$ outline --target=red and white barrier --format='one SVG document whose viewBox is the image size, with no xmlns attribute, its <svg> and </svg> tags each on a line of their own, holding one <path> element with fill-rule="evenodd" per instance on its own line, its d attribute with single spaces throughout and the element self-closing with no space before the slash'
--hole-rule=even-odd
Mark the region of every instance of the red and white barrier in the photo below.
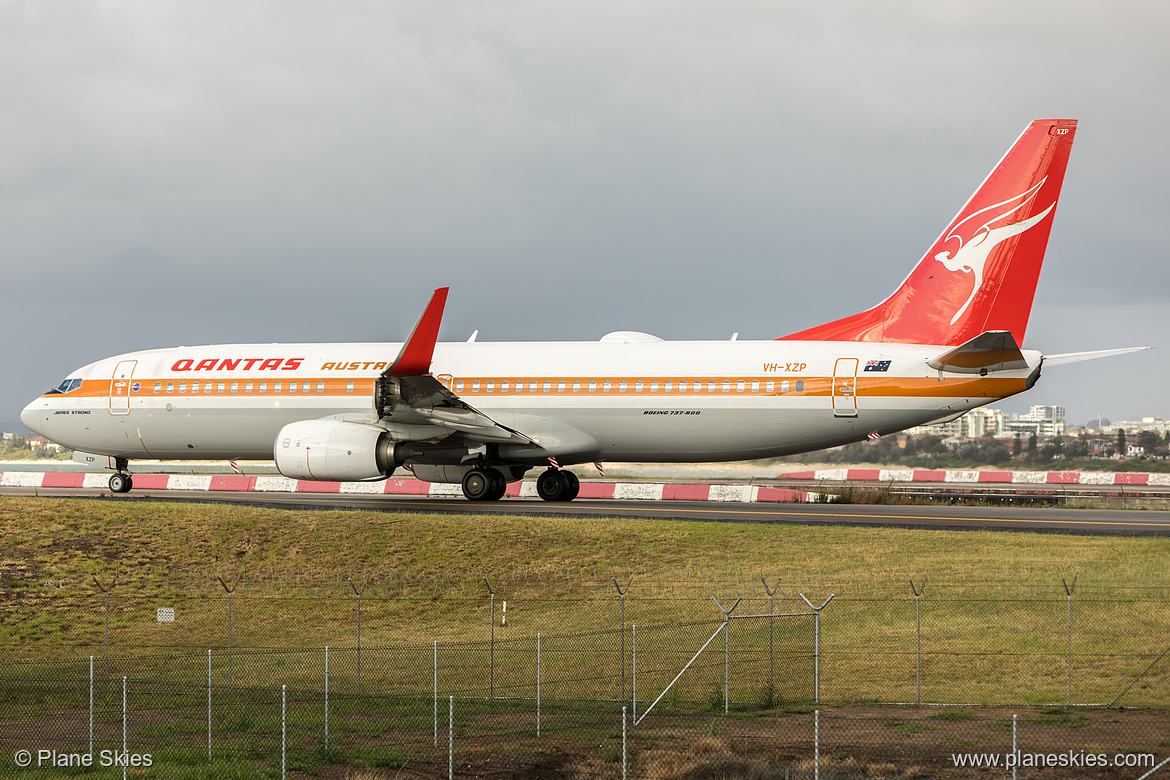
<svg viewBox="0 0 1170 780">
<path fill-rule="evenodd" d="M 978 483 L 1035 484 L 1170 486 L 1170 473 L 1055 472 L 1020 471 L 929 470 L 923 469 L 823 469 L 812 471 L 780 473 L 779 478 L 809 481 L 923 482 L 937 482 L 967 484 Z"/>
</svg>

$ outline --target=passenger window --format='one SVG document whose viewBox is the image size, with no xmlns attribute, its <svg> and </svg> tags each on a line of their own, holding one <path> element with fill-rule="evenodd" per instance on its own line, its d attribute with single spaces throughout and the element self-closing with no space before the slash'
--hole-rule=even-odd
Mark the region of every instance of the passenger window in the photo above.
<svg viewBox="0 0 1170 780">
<path fill-rule="evenodd" d="M 790 384 L 789 380 L 781 380 L 780 385 L 780 393 L 789 393 Z"/>
<path fill-rule="evenodd" d="M 238 381 L 232 381 L 230 388 L 230 392 L 234 394 L 238 392 L 238 385 L 239 385 Z"/>
<path fill-rule="evenodd" d="M 306 393 L 310 392 L 310 387 L 311 383 L 309 381 L 305 381 L 302 386 L 302 390 L 305 394 Z"/>
<path fill-rule="evenodd" d="M 288 393 L 297 393 L 297 383 L 294 381 L 290 381 Z M 221 385 L 222 388 L 222 382 Z"/>
<path fill-rule="evenodd" d="M 187 388 L 187 381 L 183 381 L 179 383 L 179 388 L 178 392 L 185 395 Z"/>
<path fill-rule="evenodd" d="M 551 386 L 552 388 L 551 381 L 546 380 L 543 384 L 543 392 L 547 393 L 551 392 Z"/>
<path fill-rule="evenodd" d="M 590 380 L 588 383 L 588 392 L 592 393 L 597 391 L 597 384 L 596 380 Z"/>
<path fill-rule="evenodd" d="M 574 381 L 572 387 L 572 392 L 576 393 L 580 392 L 581 386 L 581 381 Z"/>
<path fill-rule="evenodd" d="M 775 388 L 775 384 L 774 380 L 768 380 L 765 385 L 765 392 L 769 394 L 773 393 Z"/>
<path fill-rule="evenodd" d="M 635 382 L 635 392 L 639 393 L 643 391 L 644 382 L 640 380 Z"/>
<path fill-rule="evenodd" d="M 156 394 L 161 392 L 162 387 L 162 383 L 157 381 L 154 385 L 154 391 Z"/>
<path fill-rule="evenodd" d="M 559 381 L 557 386 L 558 392 L 564 393 L 566 387 L 566 382 L 563 380 Z"/>
<path fill-rule="evenodd" d="M 192 382 L 191 389 L 192 393 L 200 393 L 200 382 Z"/>
<path fill-rule="evenodd" d="M 658 382 L 653 380 L 650 384 L 650 393 L 654 393 L 658 391 Z"/>
<path fill-rule="evenodd" d="M 523 380 L 517 380 L 515 383 L 515 393 L 522 393 L 524 390 L 524 384 Z"/>
<path fill-rule="evenodd" d="M 253 382 L 248 380 L 245 384 L 245 393 L 251 393 L 253 390 Z"/>
<path fill-rule="evenodd" d="M 685 393 L 688 389 L 688 382 L 685 380 L 680 380 L 678 386 L 678 391 L 681 393 Z"/>
<path fill-rule="evenodd" d="M 672 391 L 672 381 L 667 379 L 664 383 L 664 392 L 669 393 Z"/>
<path fill-rule="evenodd" d="M 458 394 L 458 392 L 463 392 L 464 386 L 464 380 L 457 380 L 455 383 L 455 390 Z"/>
<path fill-rule="evenodd" d="M 495 384 L 494 380 L 490 380 L 486 382 L 486 392 L 490 393 L 494 392 Z"/>
<path fill-rule="evenodd" d="M 204 385 L 203 392 L 208 394 L 212 392 L 213 386 L 213 382 L 207 381 Z"/>
<path fill-rule="evenodd" d="M 323 393 L 325 388 L 325 383 L 322 381 L 318 381 L 316 388 L 316 393 Z"/>
<path fill-rule="evenodd" d="M 628 387 L 628 381 L 619 381 L 619 392 L 623 393 L 627 391 Z"/>
<path fill-rule="evenodd" d="M 508 393 L 510 384 L 508 380 L 502 380 L 501 382 L 500 389 L 502 393 Z"/>
<path fill-rule="evenodd" d="M 742 380 L 738 380 L 736 383 L 736 392 L 744 392 L 745 388 L 745 382 Z"/>
<path fill-rule="evenodd" d="M 795 384 L 795 390 L 799 393 L 803 393 L 805 388 L 805 384 L 803 380 L 797 380 Z"/>
<path fill-rule="evenodd" d="M 263 394 L 267 392 L 267 381 L 261 381 L 258 385 L 258 392 Z M 352 383 L 349 384 L 352 385 Z"/>
<path fill-rule="evenodd" d="M 611 391 L 612 386 L 612 382 L 608 380 L 604 381 L 602 386 L 603 392 L 607 393 Z"/>
<path fill-rule="evenodd" d="M 700 392 L 702 389 L 702 384 L 701 380 L 695 380 L 692 388 L 694 392 Z"/>
<path fill-rule="evenodd" d="M 273 386 L 273 393 L 281 393 L 282 389 L 282 381 L 274 381 Z"/>
<path fill-rule="evenodd" d="M 760 384 L 758 380 L 753 380 L 751 384 L 751 393 L 758 393 L 760 388 Z"/>
<path fill-rule="evenodd" d="M 166 388 L 165 392 L 169 394 L 173 392 L 174 388 L 174 383 L 172 382 L 167 382 L 166 384 Z"/>
<path fill-rule="evenodd" d="M 731 383 L 730 380 L 722 380 L 722 392 L 726 393 L 730 391 L 731 387 Z"/>
<path fill-rule="evenodd" d="M 717 382 L 714 380 L 709 380 L 708 383 L 707 392 L 712 393 L 716 391 Z"/>
<path fill-rule="evenodd" d="M 222 381 L 217 383 L 217 393 L 223 393 L 225 390 L 226 383 Z"/>
<path fill-rule="evenodd" d="M 472 387 L 471 391 L 474 393 L 478 393 L 480 389 L 481 384 L 479 380 L 474 380 L 472 383 Z"/>
<path fill-rule="evenodd" d="M 348 381 L 346 385 L 346 392 L 351 394 L 354 390 L 354 381 Z M 263 392 L 263 383 L 261 383 L 261 392 Z"/>
</svg>

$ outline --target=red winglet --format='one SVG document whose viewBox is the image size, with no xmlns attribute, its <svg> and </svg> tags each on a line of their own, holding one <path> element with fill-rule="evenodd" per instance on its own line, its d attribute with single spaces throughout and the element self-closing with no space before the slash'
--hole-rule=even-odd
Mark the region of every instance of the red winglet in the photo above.
<svg viewBox="0 0 1170 780">
<path fill-rule="evenodd" d="M 417 322 L 394 363 L 386 373 L 395 376 L 422 375 L 429 372 L 438 333 L 449 288 L 445 287 L 435 290 L 426 308 Z"/>
</svg>

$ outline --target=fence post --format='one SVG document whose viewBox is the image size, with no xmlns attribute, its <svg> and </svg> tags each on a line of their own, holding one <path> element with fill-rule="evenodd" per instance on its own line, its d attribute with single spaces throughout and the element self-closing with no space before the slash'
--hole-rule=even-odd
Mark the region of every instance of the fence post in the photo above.
<svg viewBox="0 0 1170 780">
<path fill-rule="evenodd" d="M 282 780 L 286 779 L 286 756 L 287 734 L 286 705 L 286 700 L 287 686 L 282 684 L 282 710 L 281 717 L 282 721 L 281 736 L 281 774 Z"/>
<path fill-rule="evenodd" d="M 765 577 L 760 579 L 768 596 L 769 609 L 769 675 L 768 680 L 769 698 L 773 699 L 775 694 L 773 669 L 774 665 L 774 644 L 773 640 L 774 632 L 774 618 L 773 597 L 779 586 L 780 580 L 778 579 L 776 585 L 770 589 Z"/>
<path fill-rule="evenodd" d="M 816 636 L 813 647 L 813 697 L 817 704 L 821 704 L 821 610 L 829 605 L 836 593 L 830 593 L 824 604 L 816 608 L 801 592 L 800 596 L 809 607 L 816 615 L 814 621 Z"/>
<path fill-rule="evenodd" d="M 819 780 L 819 709 L 814 710 L 814 776 L 815 780 Z"/>
<path fill-rule="evenodd" d="M 453 704 L 454 699 L 453 695 L 449 697 L 449 780 L 453 780 L 453 748 L 454 720 L 453 713 L 454 709 Z"/>
<path fill-rule="evenodd" d="M 208 762 L 211 763 L 212 759 L 212 691 L 212 651 L 209 647 L 208 652 L 208 667 L 207 690 L 207 742 Z"/>
<path fill-rule="evenodd" d="M 621 663 L 621 681 L 622 687 L 621 696 L 621 700 L 625 701 L 625 685 L 626 681 L 625 674 L 625 653 L 624 655 L 625 635 L 624 598 L 632 581 L 632 574 L 624 590 L 619 585 L 615 577 L 611 577 L 612 582 L 619 595 L 621 604 L 621 643 L 620 647 Z"/>
<path fill-rule="evenodd" d="M 96 575 L 91 575 L 95 583 L 104 594 L 104 607 L 105 611 L 104 634 L 105 664 L 105 669 L 103 686 L 104 696 L 108 697 L 109 671 L 109 598 L 110 590 L 117 585 L 118 571 L 116 568 L 114 575 L 113 581 L 107 586 L 96 577 Z"/>
<path fill-rule="evenodd" d="M 325 734 L 324 735 L 326 751 L 329 745 L 329 716 L 330 712 L 329 697 L 329 647 L 325 645 L 325 684 L 324 688 L 325 700 L 324 725 Z"/>
<path fill-rule="evenodd" d="M 724 677 L 725 711 L 726 715 L 729 711 L 729 615 L 738 605 L 742 601 L 742 597 L 737 598 L 736 602 L 728 609 L 723 608 L 717 598 L 712 597 L 712 599 L 723 614 L 724 620 L 723 628 L 725 641 L 725 673 Z"/>
<path fill-rule="evenodd" d="M 483 579 L 489 590 L 490 596 L 490 635 L 489 658 L 489 699 L 494 699 L 494 603 L 496 590 L 485 576 Z M 502 573 L 499 581 L 502 582 Z"/>
<path fill-rule="evenodd" d="M 437 668 L 437 640 L 434 640 L 433 651 L 433 702 L 434 712 L 433 716 L 434 726 L 434 746 L 437 747 L 437 723 L 438 691 Z"/>
<path fill-rule="evenodd" d="M 359 592 L 353 582 L 352 577 L 346 577 L 357 598 L 357 645 L 356 649 L 357 657 L 357 679 L 358 695 L 360 696 L 362 692 L 361 673 L 361 647 L 360 640 L 361 618 L 361 596 L 367 585 L 367 581 L 363 576 L 363 588 Z"/>
<path fill-rule="evenodd" d="M 128 753 L 127 730 L 127 679 L 124 675 L 122 678 L 122 702 L 123 750 L 123 778 L 126 778 L 127 769 L 125 759 Z"/>
<path fill-rule="evenodd" d="M 94 703 L 94 657 L 90 655 L 89 676 L 89 755 L 93 756 L 93 725 Z"/>
<path fill-rule="evenodd" d="M 1013 714 L 1012 723 L 1012 751 L 1013 759 L 1012 776 L 1013 780 L 1017 780 L 1018 748 L 1018 714 Z"/>
<path fill-rule="evenodd" d="M 1072 597 L 1076 583 L 1077 577 L 1075 574 L 1071 587 L 1066 580 L 1062 576 L 1062 583 L 1066 591 L 1067 599 L 1067 626 L 1068 630 L 1067 643 L 1067 683 L 1066 706 L 1071 706 L 1072 659 Z"/>
<path fill-rule="evenodd" d="M 627 714 L 626 707 L 623 705 L 622 712 L 622 774 L 623 780 L 626 780 L 627 776 Z"/>
<path fill-rule="evenodd" d="M 636 640 L 636 623 L 632 627 L 632 645 L 633 655 L 632 678 L 632 710 L 635 721 L 637 717 L 636 712 L 636 704 L 637 700 L 636 695 L 637 663 Z"/>
<path fill-rule="evenodd" d="M 229 596 L 229 630 L 228 653 L 229 691 L 233 691 L 232 666 L 233 623 L 232 615 L 233 595 L 242 574 L 241 571 L 233 581 L 231 588 L 228 587 L 223 578 L 217 575 L 217 578 Z"/>
<path fill-rule="evenodd" d="M 537 634 L 537 669 L 536 692 L 536 702 L 537 706 L 536 713 L 536 731 L 537 737 L 541 737 L 541 681 L 542 673 L 541 640 L 542 638 L 540 633 Z"/>
<path fill-rule="evenodd" d="M 916 704 L 921 704 L 921 644 L 920 621 L 920 598 L 925 589 L 926 578 L 923 579 L 923 587 L 921 592 L 917 589 L 911 576 L 909 583 L 916 600 Z"/>
</svg>

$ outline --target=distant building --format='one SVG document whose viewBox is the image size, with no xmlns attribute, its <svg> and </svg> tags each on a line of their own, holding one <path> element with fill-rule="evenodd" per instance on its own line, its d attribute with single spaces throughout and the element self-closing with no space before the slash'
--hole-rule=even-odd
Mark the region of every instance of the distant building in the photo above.
<svg viewBox="0 0 1170 780">
<path fill-rule="evenodd" d="M 30 447 L 34 449 L 40 448 L 55 452 L 63 450 L 62 446 L 49 440 L 42 436 L 34 436 L 26 440 Z"/>
<path fill-rule="evenodd" d="M 1146 431 L 1150 431 L 1164 435 L 1168 431 L 1170 431 L 1170 423 L 1160 417 L 1144 417 L 1139 421 L 1119 421 L 1108 426 L 1108 430 L 1116 431 L 1119 428 L 1129 433 Z"/>
</svg>

